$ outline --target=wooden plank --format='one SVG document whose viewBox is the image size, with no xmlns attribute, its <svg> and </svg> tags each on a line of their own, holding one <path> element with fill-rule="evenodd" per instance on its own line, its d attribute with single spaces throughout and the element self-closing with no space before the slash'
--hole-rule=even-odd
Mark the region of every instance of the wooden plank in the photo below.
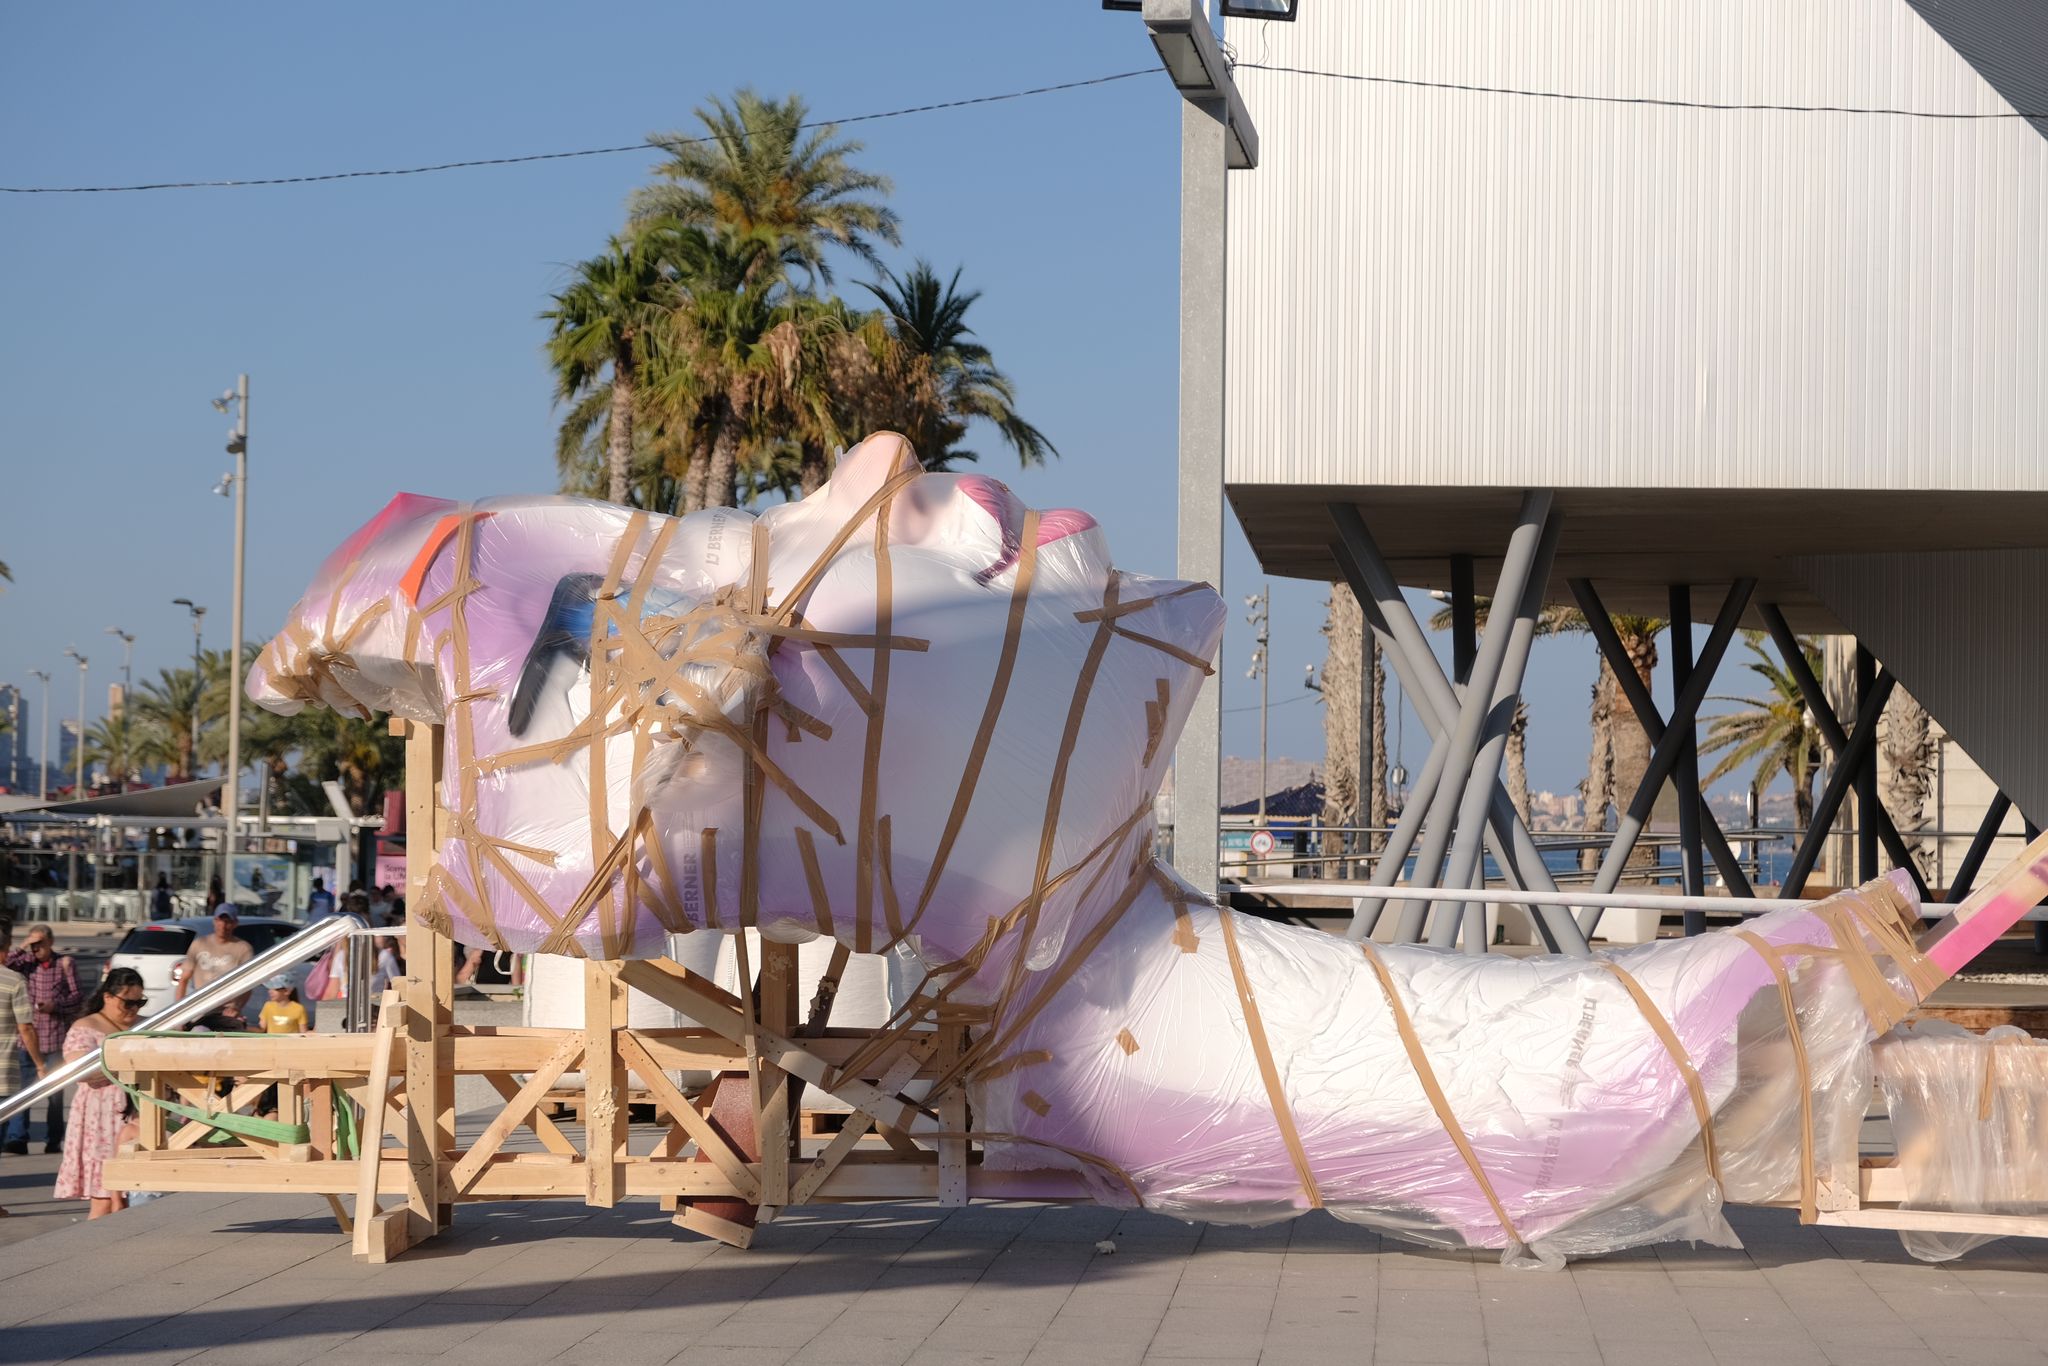
<svg viewBox="0 0 2048 1366">
<path fill-rule="evenodd" d="M 406 754 L 408 915 L 406 992 L 411 1006 L 405 1037 L 407 1156 L 413 1179 L 407 1193 L 413 1242 L 425 1241 L 447 1226 L 451 1212 L 449 1178 L 455 1145 L 453 1078 L 442 1045 L 452 1024 L 454 942 L 438 928 L 444 921 L 428 916 L 427 881 L 450 831 L 441 790 L 446 779 L 442 728 L 414 724 L 408 730 Z"/>
<path fill-rule="evenodd" d="M 249 1153 L 229 1159 L 210 1154 L 123 1154 L 108 1160 L 106 1181 L 112 1189 L 253 1193 L 360 1194 L 359 1164 L 268 1161 Z M 542 1153 L 498 1154 L 479 1175 L 465 1201 L 541 1198 L 582 1199 L 587 1182 L 582 1163 Z M 936 1163 L 864 1162 L 858 1152 L 844 1162 L 810 1199 L 822 1203 L 896 1199 L 935 1199 L 937 1186 Z M 628 1197 L 746 1198 L 714 1165 L 685 1160 L 628 1159 L 623 1165 Z M 968 1174 L 970 1198 L 1092 1203 L 1092 1194 L 1078 1174 L 1056 1170 L 990 1172 L 973 1165 Z M 409 1171 L 402 1157 L 394 1155 L 375 1162 L 376 1190 L 384 1196 L 403 1195 Z"/>
<path fill-rule="evenodd" d="M 409 1206 L 400 1205 L 375 1214 L 365 1223 L 357 1222 L 354 1235 L 357 1241 L 358 1254 L 371 1264 L 385 1264 L 398 1257 L 412 1245 L 413 1219 Z"/>
<path fill-rule="evenodd" d="M 633 1033 L 628 1031 L 618 1034 L 621 1051 L 627 1063 L 649 1088 L 673 1122 L 697 1144 L 698 1150 L 724 1173 L 733 1186 L 750 1203 L 761 1203 L 762 1189 L 744 1155 L 735 1150 L 648 1056 Z M 673 1151 L 679 1154 L 681 1144 L 674 1144 Z"/>
<path fill-rule="evenodd" d="M 525 1123 L 549 1152 L 571 1157 L 580 1156 L 580 1151 L 557 1124 L 537 1106 L 526 1116 Z M 508 1076 L 500 1073 L 486 1074 L 486 1079 L 504 1100 L 511 1103 L 518 1094 L 519 1085 Z M 576 1040 L 580 1049 L 580 1035 Z"/>
<path fill-rule="evenodd" d="M 584 1114 L 586 1167 L 588 1178 L 587 1203 L 599 1208 L 613 1208 L 624 1196 L 622 1158 L 627 1134 L 626 1094 L 628 1089 L 626 1066 L 618 1047 L 618 1033 L 627 1023 L 627 998 L 614 962 L 585 962 L 584 971 L 585 1028 L 583 1037 L 585 1092 Z"/>
<path fill-rule="evenodd" d="M 790 1159 L 794 1141 L 791 1079 L 785 1070 L 765 1061 L 761 1069 L 761 1105 L 755 1121 L 762 1159 L 762 1207 L 757 1216 L 760 1223 L 772 1220 L 790 1201 Z M 766 1030 L 786 1036 L 795 1034 L 797 1026 L 797 946 L 763 941 L 760 987 L 756 997 L 760 1021 Z"/>
<path fill-rule="evenodd" d="M 968 1203 L 968 1141 L 963 1137 L 946 1137 L 938 1140 L 938 1199 L 941 1206 L 962 1207 Z M 947 1134 L 962 1135 L 968 1130 L 968 1110 L 965 1086 L 958 1077 L 947 1083 L 945 1092 L 936 1098 L 940 1129 Z M 949 1024 L 939 1028 L 940 1042 L 935 1052 L 935 1060 L 948 1064 L 948 1070 L 965 1053 L 967 1045 L 965 1026 Z"/>
<path fill-rule="evenodd" d="M 352 1251 L 359 1259 L 372 1255 L 372 1226 L 377 1213 L 377 1190 L 383 1164 L 380 1155 L 387 1107 L 392 1054 L 400 1017 L 399 995 L 395 988 L 386 990 L 380 1004 L 380 1016 L 376 1036 L 379 1046 L 373 1049 L 372 1070 L 368 1078 L 365 1111 L 359 1133 L 362 1150 L 356 1159 L 356 1198 Z M 318 1170 L 318 1164 L 307 1164 L 307 1170 Z"/>
<path fill-rule="evenodd" d="M 850 1156 L 873 1124 L 873 1116 L 857 1110 L 848 1115 L 844 1127 L 814 1160 L 791 1194 L 790 1203 L 800 1205 L 808 1202 L 837 1168 Z M 918 1066 L 917 1057 L 899 1055 L 895 1066 L 880 1080 L 879 1089 L 893 1093 L 907 1082 Z"/>
<path fill-rule="evenodd" d="M 1822 1225 L 1905 1231 L 1917 1231 L 2011 1237 L 2048 1237 L 2048 1215 L 2023 1216 L 1967 1213 L 1931 1210 L 1911 1210 L 1882 1206 L 1867 1206 L 1856 1210 L 1819 1212 L 1817 1222 Z"/>
<path fill-rule="evenodd" d="M 226 1075 L 248 1080 L 275 1081 L 296 1070 L 310 1077 L 345 1075 L 365 1076 L 370 1070 L 373 1035 L 333 1033 L 268 1036 L 235 1036 L 195 1033 L 170 1036 L 115 1036 L 106 1045 L 107 1069 L 129 1080 L 154 1072 Z"/>
<path fill-rule="evenodd" d="M 472 1146 L 453 1166 L 450 1173 L 450 1185 L 456 1197 L 467 1193 L 474 1178 L 502 1146 L 505 1140 L 532 1112 L 547 1092 L 583 1051 L 582 1041 L 571 1039 L 561 1044 L 545 1066 L 531 1076 L 499 1114 L 492 1119 Z"/>
</svg>

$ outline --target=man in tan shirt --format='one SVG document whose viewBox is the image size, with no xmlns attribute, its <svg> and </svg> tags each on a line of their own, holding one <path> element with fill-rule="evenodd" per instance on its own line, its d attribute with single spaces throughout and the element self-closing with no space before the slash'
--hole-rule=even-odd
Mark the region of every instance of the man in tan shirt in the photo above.
<svg viewBox="0 0 2048 1366">
<path fill-rule="evenodd" d="M 253 946 L 237 934 L 238 916 L 224 904 L 215 914 L 213 935 L 195 939 L 185 958 L 176 998 L 182 999 L 235 971 L 254 956 Z M 254 990 L 220 1006 L 221 1012 L 239 1014 Z"/>
</svg>

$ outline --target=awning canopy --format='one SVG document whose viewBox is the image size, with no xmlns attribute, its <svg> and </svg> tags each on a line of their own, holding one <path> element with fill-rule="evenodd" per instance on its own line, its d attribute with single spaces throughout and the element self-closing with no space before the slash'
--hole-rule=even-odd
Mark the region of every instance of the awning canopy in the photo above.
<svg viewBox="0 0 2048 1366">
<path fill-rule="evenodd" d="M 174 823 L 203 814 L 215 814 L 224 778 L 217 777 L 160 787 L 79 800 L 56 801 L 15 806 L 0 815 L 41 814 L 87 819 L 103 816 L 151 819 Z"/>
</svg>

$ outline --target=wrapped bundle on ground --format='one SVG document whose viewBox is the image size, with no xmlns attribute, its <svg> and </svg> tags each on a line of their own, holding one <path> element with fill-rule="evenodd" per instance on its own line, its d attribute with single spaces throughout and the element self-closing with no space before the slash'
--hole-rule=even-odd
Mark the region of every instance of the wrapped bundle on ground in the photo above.
<svg viewBox="0 0 2048 1366">
<path fill-rule="evenodd" d="M 1900 1208 L 1978 1214 L 2041 1216 L 2048 1213 L 2048 1044 L 2008 1025 L 1977 1035 L 1943 1021 L 1914 1021 L 1881 1040 L 1874 1050 L 1877 1080 L 1889 1111 L 1903 1189 Z M 1909 1254 L 1926 1261 L 1952 1261 L 1998 1234 L 1904 1230 L 1900 1236 Z"/>
<path fill-rule="evenodd" d="M 1107 1200 L 1207 1219 L 1268 1220 L 1318 1207 L 1428 1243 L 1499 1248 L 1511 1259 L 1543 1261 L 1674 1237 L 1726 1242 L 1725 1199 L 1817 1202 L 1817 1178 L 1854 1179 L 1856 1127 L 1870 1083 L 1869 1045 L 1938 978 L 1910 940 L 1911 901 L 1889 882 L 1724 932 L 1585 960 L 1470 958 L 1418 948 L 1379 948 L 1222 912 L 1151 858 L 1153 799 L 1222 630 L 1223 606 L 1211 588 L 1116 571 L 1097 525 L 1079 511 L 1030 511 L 992 479 L 922 473 L 901 438 L 879 435 L 847 455 L 823 490 L 755 517 L 724 509 L 673 520 L 573 499 L 397 500 L 329 559 L 250 679 L 263 705 L 381 708 L 444 726 L 452 834 L 430 879 L 424 910 L 467 943 L 606 959 L 663 954 L 669 937 L 752 928 L 782 943 L 826 936 L 857 952 L 896 954 L 898 1029 L 953 1003 L 988 1015 L 947 1080 L 965 1078 L 989 1164 L 1073 1167 Z"/>
</svg>

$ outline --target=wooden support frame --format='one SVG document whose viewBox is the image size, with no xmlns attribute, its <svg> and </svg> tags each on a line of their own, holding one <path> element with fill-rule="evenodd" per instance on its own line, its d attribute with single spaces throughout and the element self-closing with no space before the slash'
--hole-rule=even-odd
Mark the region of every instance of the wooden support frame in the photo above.
<svg viewBox="0 0 2048 1366">
<path fill-rule="evenodd" d="M 459 1204 L 512 1199 L 579 1199 L 601 1208 L 629 1199 L 738 1202 L 766 1224 L 790 1204 L 911 1198 L 959 1205 L 976 1198 L 1087 1201 L 1083 1178 L 1062 1169 L 991 1172 L 981 1166 L 963 1079 L 947 1077 L 969 1045 L 965 1023 L 932 1013 L 894 1034 L 830 1027 L 831 1004 L 847 954 L 839 954 L 813 1002 L 799 1001 L 796 947 L 765 942 L 735 996 L 667 960 L 586 963 L 583 1028 L 463 1027 L 453 1022 L 454 945 L 428 891 L 438 848 L 448 835 L 440 728 L 394 721 L 407 743 L 408 977 L 386 994 L 372 1034 L 134 1037 L 109 1044 L 108 1067 L 149 1094 L 168 1098 L 199 1075 L 237 1077 L 231 1108 L 249 1107 L 270 1083 L 305 1086 L 310 1143 L 201 1145 L 202 1128 L 170 1129 L 160 1108 L 146 1107 L 139 1141 L 109 1163 L 108 1183 L 118 1189 L 309 1192 L 326 1197 L 359 1259 L 386 1262 L 447 1229 Z M 758 1156 L 735 1147 L 672 1075 L 681 1071 L 744 1072 Z M 458 1142 L 453 1114 L 456 1076 L 483 1076 L 504 1103 L 472 1142 Z M 633 1030 L 627 1014 L 628 989 L 652 994 L 690 1021 L 683 1028 Z M 584 1077 L 581 1124 L 561 1125 L 540 1104 L 564 1074 L 580 1067 Z M 628 1099 L 639 1093 L 657 1104 L 665 1132 L 644 1156 L 629 1144 Z M 754 1229 L 699 1209 L 678 1216 L 692 1230 L 745 1247 Z M 806 1095 L 849 1107 L 836 1134 L 807 1134 Z M 531 1131 L 542 1151 L 507 1151 L 518 1130 Z M 916 1080 L 942 1086 L 914 1103 L 901 1093 Z M 360 1152 L 345 1149 L 352 1127 Z"/>
</svg>

